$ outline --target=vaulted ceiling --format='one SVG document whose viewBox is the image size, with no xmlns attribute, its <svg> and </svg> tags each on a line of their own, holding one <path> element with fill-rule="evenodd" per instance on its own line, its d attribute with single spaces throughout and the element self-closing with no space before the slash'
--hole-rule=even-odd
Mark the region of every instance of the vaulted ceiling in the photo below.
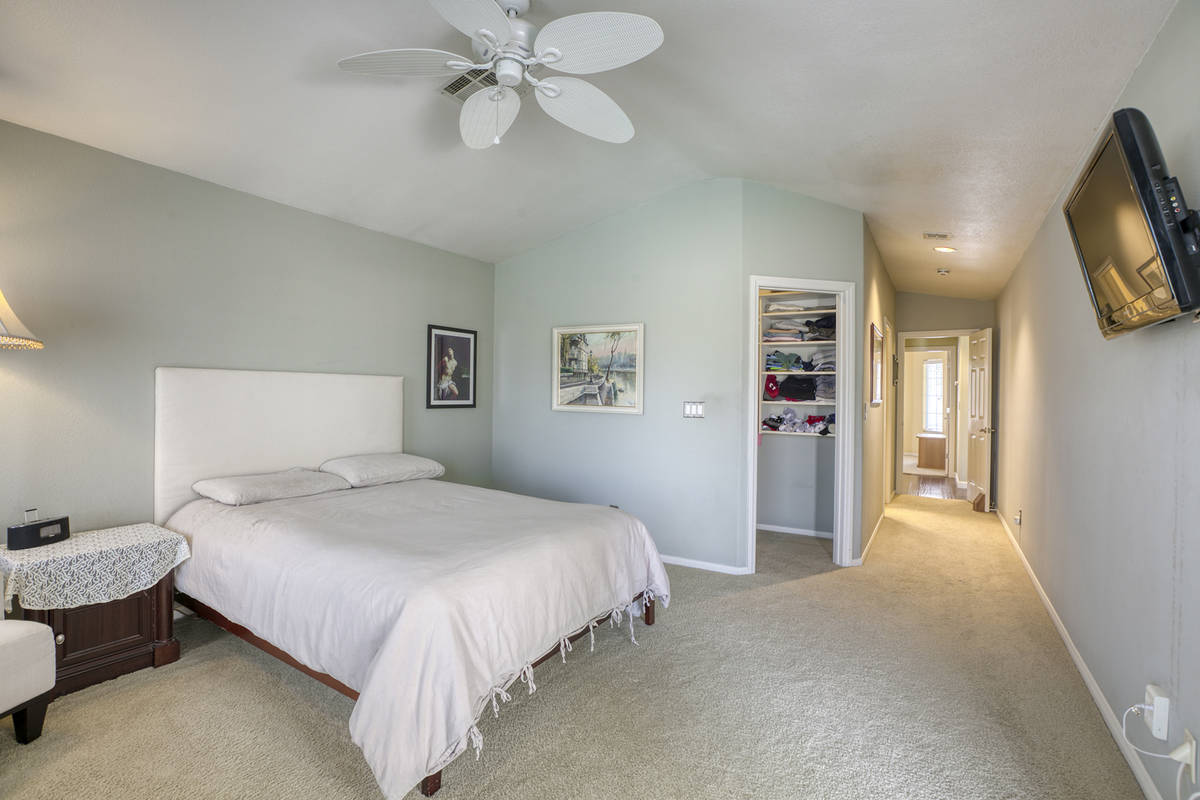
<svg viewBox="0 0 1200 800">
<path fill-rule="evenodd" d="M 694 179 L 733 175 L 770 183 L 864 211 L 898 289 L 985 298 L 996 295 L 1172 7 L 1175 0 L 1016 0 L 973 4 L 958 0 L 801 2 L 661 0 L 533 0 L 533 23 L 587 10 L 631 10 L 656 17 L 667 35 L 664 46 L 642 62 L 591 78 L 626 109 L 638 133 L 622 146 L 592 140 L 558 125 L 529 103 L 500 146 L 473 152 L 458 140 L 457 103 L 439 93 L 439 79 L 378 80 L 339 72 L 334 62 L 350 54 L 389 47 L 431 47 L 469 54 L 467 42 L 420 0 L 193 1 L 177 0 L 9 0 L 0 6 L 0 115 L 14 122 L 317 213 L 494 262 Z M 957 254 L 936 257 L 922 231 L 952 231 Z M 935 278 L 936 266 L 952 267 L 950 279 Z"/>
</svg>

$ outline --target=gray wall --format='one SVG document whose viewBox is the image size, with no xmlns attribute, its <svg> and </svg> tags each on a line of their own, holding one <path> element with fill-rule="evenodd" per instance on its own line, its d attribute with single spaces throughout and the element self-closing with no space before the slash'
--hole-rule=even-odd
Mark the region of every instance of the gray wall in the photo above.
<svg viewBox="0 0 1200 800">
<path fill-rule="evenodd" d="M 0 123 L 0 286 L 19 315 L 47 344 L 41 352 L 0 352 L 0 393 L 4 401 L 0 430 L 0 515 L 14 521 L 27 506 L 71 514 L 76 529 L 150 519 L 152 504 L 153 424 L 153 370 L 162 365 L 395 374 L 406 375 L 405 449 L 444 461 L 453 480 L 484 484 L 490 480 L 493 271 L 490 265 L 317 216 L 7 123 Z M 479 408 L 475 410 L 424 410 L 426 325 L 431 322 L 480 330 Z"/>
<path fill-rule="evenodd" d="M 915 331 L 978 329 L 995 326 L 996 321 L 996 305 L 994 300 L 978 300 L 905 292 L 898 292 L 895 297 L 896 323 L 900 332 Z"/>
<path fill-rule="evenodd" d="M 1195 422 L 1200 403 L 1200 328 L 1185 319 L 1106 342 L 1099 333 L 1061 212 L 1060 196 L 999 299 L 998 318 L 1004 337 L 1000 350 L 999 502 L 1006 519 L 1023 510 L 1024 523 L 1018 530 L 1021 547 L 1116 715 L 1143 699 L 1144 684 L 1157 681 L 1173 696 L 1169 741 L 1149 748 L 1163 751 L 1179 744 L 1185 727 L 1200 733 L 1200 584 L 1192 570 L 1200 561 L 1200 429 Z M 1180 3 L 1115 105 L 1142 108 L 1154 125 L 1168 165 L 1193 204 L 1200 202 L 1200 106 L 1193 102 L 1193 77 L 1200 69 L 1200 3 Z M 1174 797 L 1175 763 L 1146 758 L 1145 762 L 1163 797 Z M 1093 142 L 1078 142 L 1081 156 Z"/>
<path fill-rule="evenodd" d="M 749 274 L 855 280 L 862 285 L 862 214 L 777 189 L 735 179 L 717 179 L 692 184 L 496 265 L 496 367 L 493 475 L 498 487 L 555 498 L 619 505 L 643 518 L 664 554 L 733 566 L 746 564 L 742 514 L 745 502 L 746 342 Z M 639 416 L 550 412 L 551 328 L 558 325 L 608 322 L 645 322 L 645 415 Z M 680 414 L 682 400 L 706 400 L 706 418 L 685 421 Z"/>
</svg>

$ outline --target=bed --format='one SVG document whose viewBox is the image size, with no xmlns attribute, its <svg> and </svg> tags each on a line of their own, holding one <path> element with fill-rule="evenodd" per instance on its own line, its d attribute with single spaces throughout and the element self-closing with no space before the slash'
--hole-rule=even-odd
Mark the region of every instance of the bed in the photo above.
<svg viewBox="0 0 1200 800">
<path fill-rule="evenodd" d="M 189 537 L 193 556 L 176 571 L 180 599 L 202 615 L 356 700 L 349 728 L 388 799 L 400 798 L 416 784 L 428 796 L 441 785 L 441 770 L 466 749 L 483 747 L 476 722 L 484 712 L 497 713 L 512 690 L 535 691 L 533 667 L 549 656 L 566 657 L 572 643 L 605 619 L 627 625 L 633 640 L 635 616 L 652 625 L 654 602 L 669 603 L 669 584 L 654 543 L 639 520 L 614 508 L 549 501 L 438 480 L 413 480 L 230 507 L 195 495 L 190 486 L 202 478 L 316 466 L 328 458 L 356 453 L 402 451 L 402 377 L 161 368 L 156 372 L 155 520 Z"/>
</svg>

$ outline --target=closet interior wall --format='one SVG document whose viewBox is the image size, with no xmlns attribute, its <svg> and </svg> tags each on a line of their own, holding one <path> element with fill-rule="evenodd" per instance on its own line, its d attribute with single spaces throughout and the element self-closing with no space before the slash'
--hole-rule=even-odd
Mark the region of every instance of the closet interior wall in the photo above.
<svg viewBox="0 0 1200 800">
<path fill-rule="evenodd" d="M 760 529 L 832 538 L 834 531 L 836 403 L 841 365 L 836 363 L 837 319 L 835 294 L 760 288 L 758 300 L 759 360 L 759 407 L 757 521 Z"/>
</svg>

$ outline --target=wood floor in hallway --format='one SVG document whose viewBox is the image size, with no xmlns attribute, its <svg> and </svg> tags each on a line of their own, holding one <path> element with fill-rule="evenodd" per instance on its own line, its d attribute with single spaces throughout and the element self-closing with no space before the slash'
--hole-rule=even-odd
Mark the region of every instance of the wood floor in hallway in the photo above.
<svg viewBox="0 0 1200 800">
<path fill-rule="evenodd" d="M 958 488 L 954 480 L 944 476 L 931 476 L 902 473 L 898 477 L 896 490 L 899 494 L 903 494 L 942 499 L 950 499 L 967 500 L 967 490 Z"/>
</svg>

